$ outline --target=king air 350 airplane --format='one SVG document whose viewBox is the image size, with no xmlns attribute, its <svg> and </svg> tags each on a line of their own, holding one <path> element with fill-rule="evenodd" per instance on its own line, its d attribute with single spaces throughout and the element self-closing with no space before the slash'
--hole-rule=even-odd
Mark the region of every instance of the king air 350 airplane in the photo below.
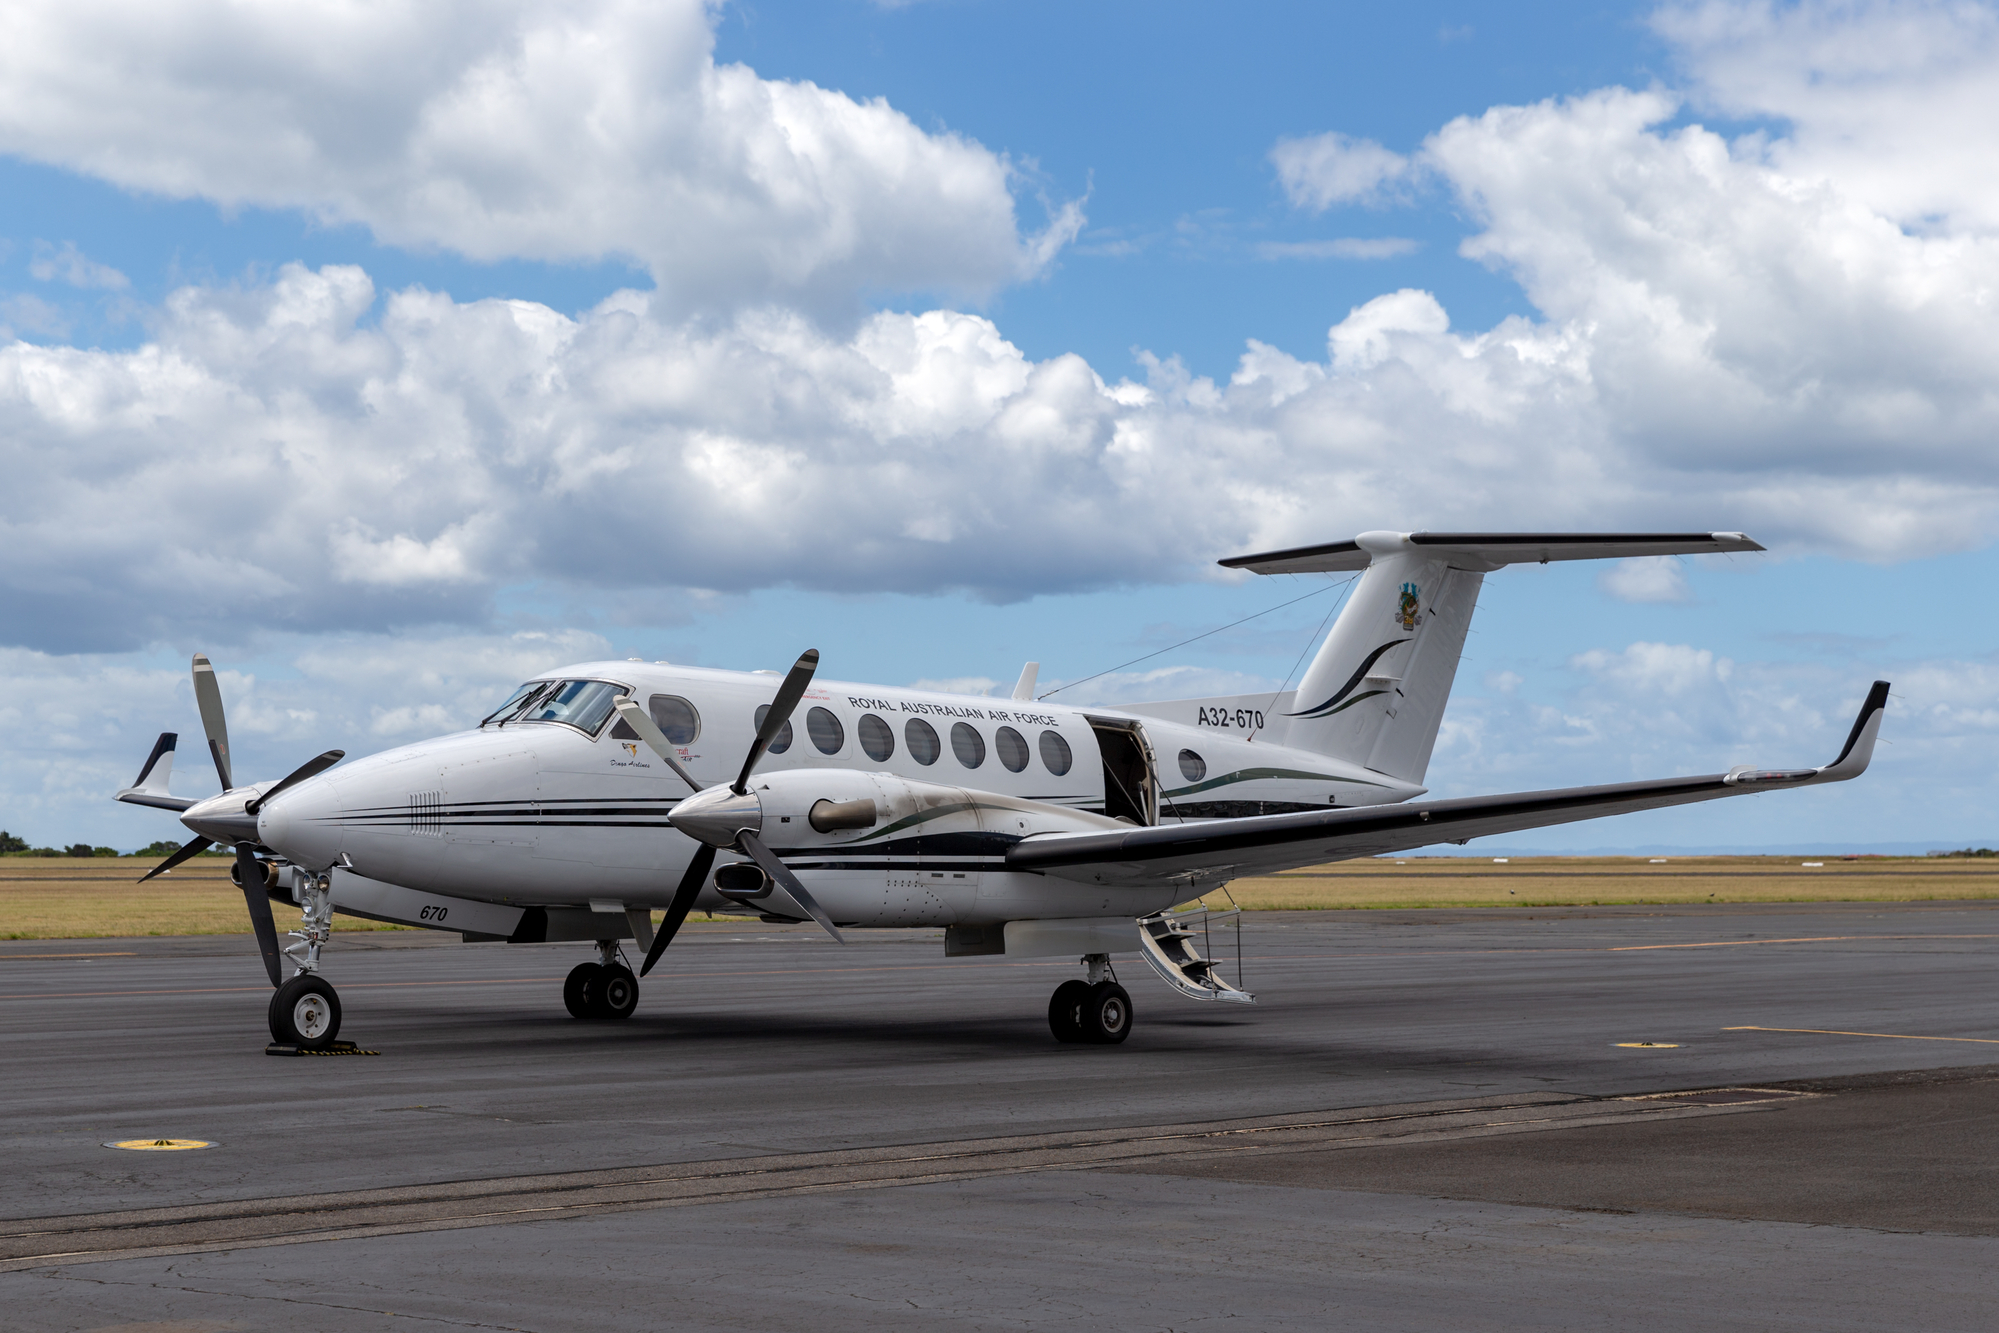
<svg viewBox="0 0 1999 1333">
<path fill-rule="evenodd" d="M 784 677 L 632 661 L 576 663 L 533 678 L 475 728 L 336 766 L 344 752 L 330 750 L 277 781 L 237 784 L 214 669 L 197 654 L 192 683 L 223 793 L 197 802 L 168 792 L 176 736 L 163 734 L 124 801 L 171 810 L 197 835 L 151 874 L 156 875 L 218 843 L 229 847 L 274 994 L 267 1013 L 274 1042 L 303 1049 L 331 1047 L 341 1024 L 340 999 L 320 971 L 334 913 L 460 933 L 465 941 L 593 943 L 597 955 L 568 974 L 563 1001 L 577 1018 L 625 1019 L 638 1004 L 638 987 L 694 909 L 819 924 L 837 941 L 844 927 L 943 928 L 946 956 L 1074 956 L 1088 973 L 1055 989 L 1048 1018 L 1059 1041 L 1119 1043 L 1131 1032 L 1134 1010 L 1110 957 L 1136 953 L 1180 996 L 1241 1004 L 1253 997 L 1223 979 L 1176 908 L 1239 877 L 1654 808 L 1851 779 L 1868 765 L 1889 688 L 1875 682 L 1837 759 L 1818 769 L 1735 768 L 1722 774 L 1437 801 L 1418 799 L 1484 575 L 1511 563 L 1765 549 L 1741 534 L 1459 534 L 1368 532 L 1354 540 L 1221 561 L 1260 574 L 1361 571 L 1345 607 L 1295 692 L 1091 708 L 1035 700 L 1032 663 L 1009 700 L 818 680 L 811 650 Z M 303 921 L 280 948 L 271 902 L 298 905 Z M 624 939 L 646 951 L 637 977 L 620 959 Z"/>
</svg>

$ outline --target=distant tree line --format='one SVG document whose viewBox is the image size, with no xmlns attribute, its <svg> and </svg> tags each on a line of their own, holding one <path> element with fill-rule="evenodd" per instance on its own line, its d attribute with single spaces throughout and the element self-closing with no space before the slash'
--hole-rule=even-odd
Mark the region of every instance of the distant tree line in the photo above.
<svg viewBox="0 0 1999 1333">
<path fill-rule="evenodd" d="M 140 858 L 155 858 L 168 856 L 178 850 L 179 844 L 169 840 L 160 840 L 129 854 L 122 854 L 112 847 L 77 843 L 63 848 L 49 847 L 31 847 L 27 841 L 0 829 L 0 855 L 42 857 L 117 857 L 123 855 Z"/>
</svg>

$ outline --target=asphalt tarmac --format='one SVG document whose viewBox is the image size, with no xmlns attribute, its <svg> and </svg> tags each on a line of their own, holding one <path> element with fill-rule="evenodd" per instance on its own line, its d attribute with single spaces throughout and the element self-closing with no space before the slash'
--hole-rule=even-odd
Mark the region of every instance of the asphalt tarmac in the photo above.
<svg viewBox="0 0 1999 1333">
<path fill-rule="evenodd" d="M 19 1330 L 845 1328 L 1661 1328 L 1987 1328 L 1998 1284 L 1999 904 L 1942 903 L 1252 914 L 1243 937 L 1250 1010 L 1192 1004 L 1127 964 L 1137 1023 L 1123 1047 L 1058 1046 L 1045 1028 L 1047 993 L 1077 970 L 1064 960 L 944 959 L 937 933 L 853 932 L 845 949 L 804 928 L 697 924 L 644 984 L 638 1015 L 623 1024 L 576 1023 L 560 1008 L 559 981 L 587 946 L 457 945 L 450 936 L 346 935 L 328 955 L 350 1038 L 380 1055 L 291 1059 L 264 1055 L 266 984 L 248 937 L 0 943 L 1 1140 L 10 1158 L 0 1199 L 0 1324 Z M 156 1137 L 212 1140 L 205 1151 L 126 1152 L 103 1143 Z M 1645 1095 L 1716 1087 L 1764 1090 L 1693 1099 Z"/>
</svg>

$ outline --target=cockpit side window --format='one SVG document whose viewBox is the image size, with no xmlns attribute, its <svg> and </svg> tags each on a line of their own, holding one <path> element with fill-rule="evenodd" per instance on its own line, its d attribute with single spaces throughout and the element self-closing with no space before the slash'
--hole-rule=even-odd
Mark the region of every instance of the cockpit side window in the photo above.
<svg viewBox="0 0 1999 1333">
<path fill-rule="evenodd" d="M 530 701 L 520 720 L 524 722 L 555 722 L 574 727 L 594 738 L 614 711 L 616 698 L 627 691 L 625 687 L 602 681 L 578 679 L 558 681 L 546 693 Z"/>
<path fill-rule="evenodd" d="M 524 705 L 530 697 L 548 688 L 551 682 L 545 681 L 530 681 L 518 687 L 506 702 L 479 723 L 481 728 L 493 723 L 506 721 Z"/>
</svg>

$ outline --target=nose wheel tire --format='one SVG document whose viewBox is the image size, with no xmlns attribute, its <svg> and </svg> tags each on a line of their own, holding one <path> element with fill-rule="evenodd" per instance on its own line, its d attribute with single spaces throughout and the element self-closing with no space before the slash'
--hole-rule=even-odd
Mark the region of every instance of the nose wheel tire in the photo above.
<svg viewBox="0 0 1999 1333">
<path fill-rule="evenodd" d="M 318 975 L 307 973 L 292 978 L 277 989 L 271 999 L 268 1014 L 271 1035 L 276 1043 L 310 1049 L 323 1049 L 331 1046 L 338 1035 L 341 1021 L 341 1007 L 335 989 Z"/>
<path fill-rule="evenodd" d="M 1049 1024 L 1054 1037 L 1063 1044 L 1083 1042 L 1082 1008 L 1089 996 L 1091 988 L 1088 983 L 1080 980 L 1070 980 L 1063 983 L 1055 990 L 1049 1005 Z"/>
<path fill-rule="evenodd" d="M 601 974 L 592 990 L 593 1017 L 622 1020 L 630 1017 L 638 1002 L 638 984 L 636 976 L 627 968 L 620 965 L 600 967 Z"/>
<path fill-rule="evenodd" d="M 1124 988 L 1115 982 L 1103 981 L 1089 988 L 1080 1010 L 1083 1040 L 1097 1044 L 1121 1044 L 1129 1034 L 1133 1018 L 1130 997 Z"/>
<path fill-rule="evenodd" d="M 595 1018 L 594 1005 L 599 981 L 605 969 L 601 963 L 587 962 L 574 967 L 565 980 L 563 988 L 563 1001 L 571 1016 L 578 1019 Z"/>
</svg>

